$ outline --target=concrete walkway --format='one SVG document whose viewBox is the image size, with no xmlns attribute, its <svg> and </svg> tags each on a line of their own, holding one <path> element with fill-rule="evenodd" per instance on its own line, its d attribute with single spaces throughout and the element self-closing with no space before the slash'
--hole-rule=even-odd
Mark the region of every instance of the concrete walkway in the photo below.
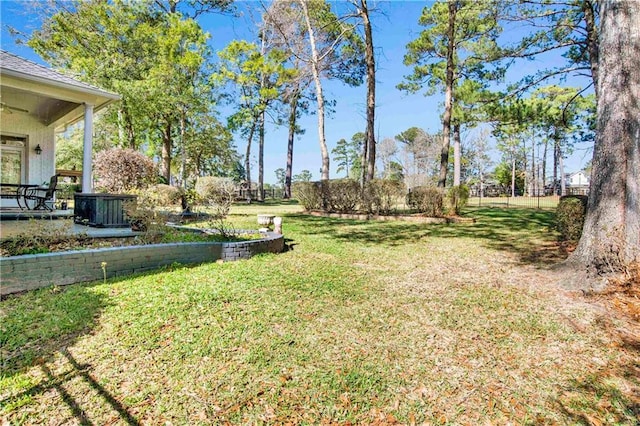
<svg viewBox="0 0 640 426">
<path fill-rule="evenodd" d="M 24 232 L 32 232 L 36 233 L 44 228 L 57 227 L 70 234 L 86 234 L 92 237 L 100 238 L 129 237 L 138 235 L 141 233 L 132 231 L 129 227 L 123 228 L 101 228 L 91 227 L 73 223 L 72 217 L 73 211 L 38 212 L 22 211 L 17 209 L 12 211 L 6 210 L 0 211 L 0 239 L 8 238 Z"/>
</svg>

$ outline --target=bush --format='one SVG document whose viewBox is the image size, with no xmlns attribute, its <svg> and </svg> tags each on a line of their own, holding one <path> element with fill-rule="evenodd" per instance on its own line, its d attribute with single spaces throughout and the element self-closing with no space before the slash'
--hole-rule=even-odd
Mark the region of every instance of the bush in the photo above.
<svg viewBox="0 0 640 426">
<path fill-rule="evenodd" d="M 164 184 L 157 184 L 149 187 L 145 192 L 146 198 L 150 199 L 154 206 L 159 207 L 169 207 L 180 203 L 184 194 L 184 190 L 181 188 Z"/>
<path fill-rule="evenodd" d="M 140 152 L 129 149 L 114 148 L 99 152 L 96 156 L 93 165 L 94 171 L 98 179 L 96 183 L 96 189 L 107 192 L 114 193 L 130 192 L 136 189 L 143 189 L 155 182 L 157 175 L 156 167 L 153 161 Z"/>
<path fill-rule="evenodd" d="M 585 217 L 587 201 L 587 196 L 580 195 L 561 196 L 556 211 L 556 227 L 560 235 L 560 241 L 576 242 L 580 239 Z"/>
<path fill-rule="evenodd" d="M 292 196 L 302 205 L 306 211 L 317 210 L 322 207 L 322 200 L 321 191 L 319 183 L 311 182 L 294 182 L 292 188 Z"/>
<path fill-rule="evenodd" d="M 340 179 L 322 182 L 322 198 L 325 209 L 332 212 L 347 213 L 355 212 L 358 205 L 361 199 L 361 189 L 359 184 L 356 180 L 350 179 Z"/>
<path fill-rule="evenodd" d="M 406 191 L 406 187 L 402 181 L 381 179 L 375 179 L 367 183 L 362 196 L 362 207 L 370 214 L 391 214 L 395 208 L 398 198 L 402 196 Z"/>
<path fill-rule="evenodd" d="M 447 200 L 449 205 L 450 213 L 453 214 L 458 215 L 463 207 L 467 204 L 469 197 L 469 188 L 465 185 L 458 186 L 454 186 L 450 188 L 447 194 Z"/>
<path fill-rule="evenodd" d="M 196 182 L 195 189 L 199 202 L 204 204 L 213 209 L 213 217 L 222 218 L 226 217 L 235 198 L 236 190 L 236 183 L 230 178 L 206 176 L 204 177 L 199 177 Z"/>
<path fill-rule="evenodd" d="M 419 212 L 431 217 L 440 217 L 444 215 L 443 202 L 443 191 L 439 188 L 431 186 L 414 187 L 407 195 L 407 203 L 409 207 Z"/>
</svg>

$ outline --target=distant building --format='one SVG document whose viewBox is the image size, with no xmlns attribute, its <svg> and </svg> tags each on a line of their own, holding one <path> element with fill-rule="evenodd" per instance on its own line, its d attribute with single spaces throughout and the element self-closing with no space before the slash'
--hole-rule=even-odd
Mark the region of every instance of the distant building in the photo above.
<svg viewBox="0 0 640 426">
<path fill-rule="evenodd" d="M 577 172 L 566 174 L 565 176 L 567 188 L 567 194 L 578 195 L 587 195 L 589 191 L 590 182 L 590 178 L 588 174 L 583 170 Z"/>
</svg>

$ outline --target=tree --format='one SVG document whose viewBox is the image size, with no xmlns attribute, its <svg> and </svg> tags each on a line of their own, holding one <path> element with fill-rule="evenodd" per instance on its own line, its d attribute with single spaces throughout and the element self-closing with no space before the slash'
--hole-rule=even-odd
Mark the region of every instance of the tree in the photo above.
<svg viewBox="0 0 640 426">
<path fill-rule="evenodd" d="M 330 4 L 323 0 L 280 0 L 274 2 L 267 12 L 269 20 L 282 38 L 281 44 L 286 45 L 289 55 L 308 65 L 315 90 L 315 98 L 317 106 L 319 141 L 322 159 L 322 180 L 328 180 L 330 159 L 325 136 L 325 96 L 323 91 L 322 80 L 326 78 L 335 78 L 353 86 L 362 84 L 363 69 L 361 57 L 362 41 L 354 30 L 354 26 L 341 19 L 331 11 Z M 306 43 L 303 50 L 298 42 L 302 37 Z M 286 21 L 281 20 L 278 16 L 287 16 Z M 283 13 L 283 8 L 288 10 Z"/>
<path fill-rule="evenodd" d="M 607 264 L 617 268 L 640 258 L 640 148 L 640 74 L 640 70 L 637 66 L 637 59 L 640 55 L 640 9 L 634 1 L 602 0 L 600 12 L 601 21 L 597 87 L 597 133 L 594 151 L 589 198 L 582 236 L 576 249 L 569 260 L 569 264 L 577 263 L 593 268 L 598 272 L 606 272 Z"/>
<path fill-rule="evenodd" d="M 484 184 L 489 172 L 489 168 L 493 165 L 489 153 L 489 139 L 488 141 L 489 132 L 485 130 L 481 130 L 475 137 L 470 139 L 466 149 L 469 160 L 469 164 L 467 168 L 467 182 L 471 184 L 476 183 L 479 185 L 479 196 L 482 197 L 484 193 Z"/>
<path fill-rule="evenodd" d="M 515 58 L 532 59 L 538 55 L 559 50 L 568 61 L 554 68 L 541 70 L 534 75 L 527 76 L 514 89 L 518 92 L 525 91 L 551 78 L 570 75 L 587 75 L 591 76 L 596 96 L 598 95 L 597 83 L 599 72 L 599 56 L 598 39 L 599 9 L 597 0 L 566 0 L 553 2 L 552 9 L 549 3 L 532 0 L 525 0 L 518 2 L 513 2 L 511 7 L 506 8 L 505 20 L 524 23 L 534 30 L 528 34 L 514 46 L 503 48 L 503 55 Z"/>
<path fill-rule="evenodd" d="M 349 178 L 349 174 L 358 158 L 359 154 L 357 141 L 352 140 L 351 142 L 348 142 L 344 139 L 340 139 L 332 151 L 335 160 L 337 164 L 336 172 L 340 174 L 341 170 L 346 172 L 346 178 Z"/>
<path fill-rule="evenodd" d="M 404 158 L 402 162 L 404 171 L 403 173 L 406 185 L 410 188 L 423 185 L 430 183 L 434 173 L 434 166 L 440 153 L 439 144 L 439 137 L 426 133 L 423 129 L 416 127 L 412 127 L 395 136 L 396 141 L 403 143 L 401 145 Z"/>
<path fill-rule="evenodd" d="M 275 170 L 276 180 L 276 185 L 281 188 L 285 188 L 285 179 L 286 173 L 285 169 L 281 168 L 279 168 Z"/>
<path fill-rule="evenodd" d="M 267 51 L 258 47 L 255 43 L 234 40 L 224 49 L 217 53 L 221 60 L 217 71 L 213 76 L 216 83 L 222 86 L 230 87 L 232 91 L 228 95 L 229 102 L 237 104 L 237 111 L 229 117 L 229 124 L 231 129 L 238 130 L 247 138 L 247 144 L 245 158 L 245 168 L 248 188 L 251 186 L 251 170 L 250 163 L 251 147 L 256 130 L 258 131 L 260 140 L 258 190 L 259 198 L 262 199 L 263 187 L 263 169 L 264 115 L 266 110 L 279 96 L 285 81 L 289 80 L 292 72 L 284 67 L 285 56 L 283 52 L 277 49 L 271 49 Z"/>
<path fill-rule="evenodd" d="M 363 171 L 362 180 L 363 186 L 374 178 L 376 157 L 375 124 L 375 96 L 376 92 L 375 77 L 375 64 L 374 47 L 370 17 L 370 11 L 366 0 L 351 0 L 356 7 L 356 13 L 362 22 L 364 35 L 367 90 L 366 111 L 367 122 L 365 134 L 365 142 L 363 145 Z"/>
<path fill-rule="evenodd" d="M 294 174 L 293 181 L 296 182 L 310 182 L 312 179 L 312 175 L 310 171 L 306 170 L 302 170 L 299 174 L 295 175 Z"/>
<path fill-rule="evenodd" d="M 456 92 L 456 87 L 461 86 L 464 79 L 486 82 L 502 75 L 502 69 L 488 70 L 485 65 L 499 59 L 497 39 L 501 32 L 497 19 L 497 2 L 491 0 L 478 1 L 448 0 L 435 2 L 431 7 L 425 7 L 418 23 L 427 28 L 421 32 L 418 38 L 407 45 L 407 53 L 404 60 L 405 65 L 414 65 L 413 74 L 405 78 L 405 82 L 397 86 L 402 90 L 416 92 L 426 85 L 428 94 L 433 94 L 437 88 L 444 88 L 445 95 L 442 122 L 442 144 L 440 154 L 440 169 L 438 183 L 439 187 L 445 187 L 450 155 L 452 124 L 458 126 L 462 124 L 462 117 L 454 117 L 454 106 L 457 101 L 462 102 L 467 93 L 463 91 Z M 455 170 L 459 170 L 460 156 L 455 156 Z M 457 126 L 454 131 L 458 136 L 461 130 Z M 456 141 L 459 149 L 459 137 Z M 456 149 L 456 154 L 460 154 L 460 150 Z M 455 178 L 459 180 L 459 172 Z"/>
<path fill-rule="evenodd" d="M 287 151 L 287 158 L 284 181 L 284 198 L 289 199 L 292 195 L 291 187 L 293 174 L 294 143 L 296 135 L 304 134 L 304 130 L 299 127 L 297 123 L 301 115 L 309 112 L 308 91 L 312 82 L 310 63 L 299 59 L 305 56 L 306 46 L 305 42 L 306 26 L 301 25 L 300 17 L 296 9 L 291 7 L 291 3 L 283 1 L 272 2 L 267 8 L 263 2 L 260 2 L 264 10 L 263 19 L 263 29 L 268 30 L 271 35 L 270 39 L 273 46 L 289 54 L 288 63 L 297 73 L 285 85 L 283 89 L 282 102 L 288 106 L 288 116 L 281 122 L 285 121 L 288 128 Z"/>
<path fill-rule="evenodd" d="M 115 144 L 136 149 L 149 143 L 162 158 L 162 173 L 168 181 L 171 176 L 171 161 L 176 139 L 183 145 L 184 141 L 176 136 L 185 131 L 191 110 L 185 107 L 212 101 L 203 82 L 202 68 L 207 59 L 206 35 L 196 22 L 177 13 L 167 13 L 157 8 L 159 3 L 143 2 L 105 2 L 95 1 L 52 2 L 53 8 L 44 19 L 42 28 L 29 35 L 28 44 L 46 60 L 55 66 L 72 71 L 78 78 L 121 94 L 123 99 L 105 115 L 105 120 L 117 126 L 117 131 L 110 136 Z M 212 111 L 212 104 L 203 107 Z"/>
</svg>

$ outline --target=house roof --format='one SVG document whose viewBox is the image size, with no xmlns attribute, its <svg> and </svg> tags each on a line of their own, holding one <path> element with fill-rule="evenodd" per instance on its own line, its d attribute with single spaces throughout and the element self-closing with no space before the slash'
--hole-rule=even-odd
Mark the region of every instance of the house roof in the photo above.
<svg viewBox="0 0 640 426">
<path fill-rule="evenodd" d="M 111 93 L 99 88 L 77 80 L 71 77 L 21 57 L 6 51 L 0 49 L 0 73 L 3 75 L 8 75 L 32 81 L 46 83 L 63 87 L 70 86 L 77 90 L 92 94 L 100 95 L 113 100 L 121 99 L 119 95 Z"/>
<path fill-rule="evenodd" d="M 94 105 L 94 111 L 98 111 L 112 102 L 121 99 L 120 95 L 106 91 L 102 89 L 80 81 L 62 73 L 48 68 L 6 51 L 0 50 L 0 83 L 1 108 L 2 112 L 25 114 L 29 115 L 46 125 L 65 126 L 76 122 L 82 119 L 84 114 L 84 105 Z"/>
</svg>

